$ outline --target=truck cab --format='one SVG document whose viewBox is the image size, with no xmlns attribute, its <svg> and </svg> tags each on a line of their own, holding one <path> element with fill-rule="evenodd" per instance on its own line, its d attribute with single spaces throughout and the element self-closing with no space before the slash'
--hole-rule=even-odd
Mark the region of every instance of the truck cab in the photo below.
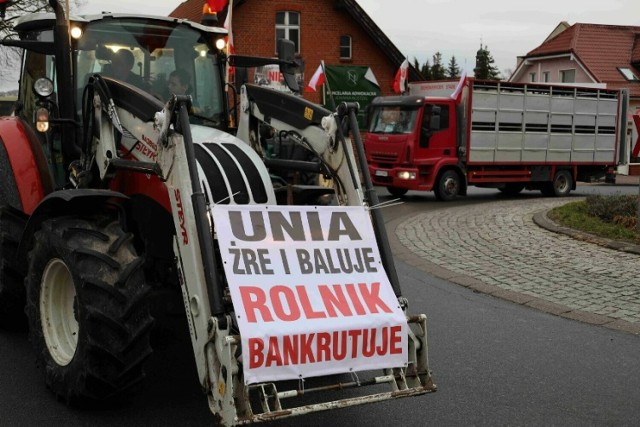
<svg viewBox="0 0 640 427">
<path fill-rule="evenodd" d="M 375 97 L 370 107 L 368 127 L 365 137 L 365 144 L 368 164 L 374 184 L 387 186 L 388 191 L 395 196 L 402 196 L 409 190 L 433 190 L 435 175 L 431 172 L 443 164 L 457 164 L 456 123 L 456 107 L 454 99 L 416 96 Z"/>
</svg>

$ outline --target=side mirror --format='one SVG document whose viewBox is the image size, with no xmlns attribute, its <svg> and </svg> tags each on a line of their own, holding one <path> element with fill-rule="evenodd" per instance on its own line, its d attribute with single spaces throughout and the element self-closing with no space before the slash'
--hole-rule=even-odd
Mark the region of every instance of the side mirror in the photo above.
<svg viewBox="0 0 640 427">
<path fill-rule="evenodd" d="M 280 65 L 280 70 L 287 85 L 293 92 L 298 93 L 300 92 L 300 87 L 295 75 L 295 74 L 300 72 L 300 67 L 295 58 L 295 44 L 291 41 L 287 39 L 278 39 L 277 43 L 278 57 Z"/>
</svg>

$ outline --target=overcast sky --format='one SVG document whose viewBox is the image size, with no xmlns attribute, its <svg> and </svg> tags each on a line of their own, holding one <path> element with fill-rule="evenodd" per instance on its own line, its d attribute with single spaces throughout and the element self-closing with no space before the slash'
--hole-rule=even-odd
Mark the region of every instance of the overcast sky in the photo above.
<svg viewBox="0 0 640 427">
<path fill-rule="evenodd" d="M 472 72 L 476 54 L 481 42 L 487 46 L 501 72 L 515 69 L 516 58 L 537 47 L 561 21 L 587 23 L 640 26 L 640 0 L 538 0 L 534 1 L 494 0 L 467 1 L 451 0 L 357 0 L 362 7 L 398 48 L 412 62 L 416 57 L 422 65 L 427 59 L 431 63 L 434 52 L 441 51 L 445 65 L 454 54 L 459 65 Z M 180 0 L 159 0 L 134 2 L 130 0 L 84 0 L 85 5 L 77 12 L 88 13 L 107 11 L 167 15 L 180 4 Z"/>
<path fill-rule="evenodd" d="M 560 21 L 622 25 L 640 25 L 640 0 L 549 0 L 524 1 L 512 0 L 483 0 L 477 1 L 441 0 L 357 0 L 361 6 L 411 62 L 415 56 L 422 64 L 428 59 L 431 64 L 433 55 L 437 50 L 442 53 L 445 64 L 454 54 L 458 63 L 471 71 L 475 62 L 475 55 L 481 41 L 487 45 L 500 71 L 515 68 L 516 58 L 538 46 Z M 132 2 L 128 0 L 87 0 L 83 11 L 99 11 L 103 10 L 139 12 L 143 9 L 152 14 L 169 14 L 181 1 L 169 0 L 154 0 L 151 6 L 141 6 L 142 2 Z"/>
</svg>

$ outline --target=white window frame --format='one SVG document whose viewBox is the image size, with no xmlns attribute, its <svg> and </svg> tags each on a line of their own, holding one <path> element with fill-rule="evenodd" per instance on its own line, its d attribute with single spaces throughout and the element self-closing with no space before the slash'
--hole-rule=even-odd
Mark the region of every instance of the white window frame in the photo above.
<svg viewBox="0 0 640 427">
<path fill-rule="evenodd" d="M 637 74 L 632 71 L 629 67 L 618 67 L 618 69 L 623 76 L 624 76 L 627 81 L 637 82 L 640 81 L 640 79 Z"/>
<path fill-rule="evenodd" d="M 300 44 L 301 34 L 301 13 L 296 11 L 277 11 L 276 16 L 275 35 L 276 41 L 275 46 L 277 46 L 278 34 L 278 30 L 284 31 L 284 38 L 290 40 L 294 42 L 296 47 L 296 54 L 300 54 L 301 48 Z M 284 14 L 284 23 L 277 23 L 277 16 L 280 12 Z M 295 15 L 293 14 L 297 15 L 297 20 L 298 24 L 291 24 L 291 15 Z M 292 30 L 297 30 L 297 39 L 293 40 L 290 34 Z"/>
<path fill-rule="evenodd" d="M 564 83 L 576 83 L 576 70 L 575 68 L 573 69 L 568 69 L 560 70 L 559 73 L 559 82 Z M 573 72 L 573 81 L 564 81 L 564 79 L 563 77 L 565 72 Z"/>
<path fill-rule="evenodd" d="M 339 40 L 340 59 L 343 60 L 351 60 L 353 56 L 352 48 L 353 46 L 352 37 L 349 35 L 340 35 Z M 347 57 L 342 55 L 342 50 L 347 48 L 349 53 Z M 347 45 L 343 45 L 343 38 L 347 38 L 345 39 L 348 40 L 348 47 Z"/>
</svg>

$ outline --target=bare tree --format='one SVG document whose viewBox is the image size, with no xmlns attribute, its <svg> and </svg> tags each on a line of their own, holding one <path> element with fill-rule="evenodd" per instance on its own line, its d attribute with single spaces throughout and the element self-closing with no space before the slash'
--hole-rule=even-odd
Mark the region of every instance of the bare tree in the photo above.
<svg viewBox="0 0 640 427">
<path fill-rule="evenodd" d="M 0 39 L 4 39 L 8 37 L 12 37 L 13 31 L 13 27 L 18 17 L 34 13 L 43 12 L 51 12 L 48 0 L 13 0 L 5 3 L 6 7 L 4 19 L 0 20 Z M 20 63 L 21 50 L 16 48 L 12 48 L 0 46 L 0 69 L 5 70 L 10 70 L 10 72 L 4 72 L 0 73 L 0 85 L 7 85 L 8 82 L 17 81 L 18 64 Z M 85 0 L 70 0 L 72 10 L 83 4 Z"/>
</svg>

